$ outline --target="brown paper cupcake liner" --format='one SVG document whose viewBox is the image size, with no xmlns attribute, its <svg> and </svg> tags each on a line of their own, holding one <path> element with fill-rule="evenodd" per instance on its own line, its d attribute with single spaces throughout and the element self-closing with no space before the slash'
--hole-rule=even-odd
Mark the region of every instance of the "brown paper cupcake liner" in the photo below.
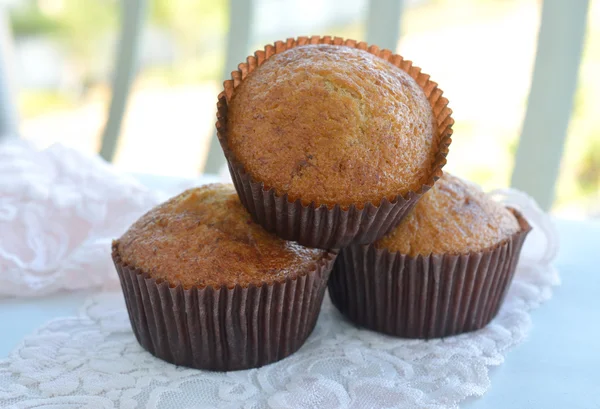
<svg viewBox="0 0 600 409">
<path fill-rule="evenodd" d="M 341 251 L 335 264 L 328 285 L 333 304 L 354 323 L 372 330 L 400 337 L 428 339 L 449 336 L 482 328 L 496 316 L 513 278 L 523 243 L 531 228 L 525 219 L 517 212 L 513 210 L 522 228 L 509 239 L 487 250 L 459 255 L 448 254 L 411 257 L 400 253 L 377 248 L 373 245 L 353 245 Z"/>
<path fill-rule="evenodd" d="M 281 281 L 270 284 L 214 288 L 210 287 L 184 289 L 182 285 L 172 286 L 167 282 L 154 279 L 142 271 L 123 262 L 115 245 L 113 245 L 112 257 L 119 276 L 133 332 L 141 346 L 156 357 L 174 364 L 200 369 L 224 371 L 255 368 L 283 359 L 300 348 L 311 333 L 317 321 L 330 271 L 335 259 L 335 253 L 328 253 L 318 263 L 315 269 Z"/>
<path fill-rule="evenodd" d="M 248 57 L 246 62 L 239 65 L 237 71 L 232 72 L 232 79 L 224 82 L 224 90 L 219 96 L 216 128 L 219 140 L 225 154 L 233 181 L 241 201 L 251 214 L 254 220 L 267 230 L 273 232 L 283 239 L 296 241 L 305 246 L 329 249 L 342 248 L 352 243 L 365 244 L 372 243 L 392 230 L 412 208 L 423 194 L 428 191 L 442 174 L 451 141 L 453 119 L 448 104 L 437 84 L 429 79 L 429 75 L 423 73 L 409 61 L 389 50 L 380 50 L 376 45 L 369 46 L 365 43 L 328 36 L 322 37 L 314 36 L 280 41 Z M 308 205 L 304 205 L 301 198 L 289 198 L 287 194 L 278 195 L 275 189 L 264 185 L 261 181 L 255 180 L 250 176 L 228 147 L 227 111 L 228 105 L 236 87 L 253 71 L 273 55 L 294 47 L 309 44 L 323 44 L 342 45 L 363 49 L 388 61 L 408 73 L 422 88 L 429 100 L 436 118 L 439 146 L 429 179 L 418 191 L 396 196 L 391 200 L 383 197 L 379 204 L 369 203 L 357 203 L 347 207 L 320 205 L 313 202 Z"/>
</svg>

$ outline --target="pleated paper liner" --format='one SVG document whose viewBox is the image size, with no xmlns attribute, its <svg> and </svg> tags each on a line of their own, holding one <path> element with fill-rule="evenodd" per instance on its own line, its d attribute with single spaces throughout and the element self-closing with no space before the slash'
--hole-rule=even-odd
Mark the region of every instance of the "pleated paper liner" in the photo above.
<svg viewBox="0 0 600 409">
<path fill-rule="evenodd" d="M 240 64 L 237 71 L 232 72 L 232 79 L 224 82 L 224 91 L 219 95 L 217 119 L 217 135 L 225 154 L 233 181 L 241 201 L 256 222 L 283 239 L 296 241 L 305 246 L 329 249 L 343 248 L 351 243 L 367 244 L 375 241 L 392 230 L 412 208 L 423 194 L 430 189 L 442 173 L 451 140 L 453 120 L 448 106 L 448 100 L 442 96 L 442 92 L 432 80 L 410 61 L 404 59 L 388 50 L 381 50 L 376 46 L 369 46 L 365 43 L 338 38 L 313 36 L 291 39 L 266 46 L 264 51 L 257 51 L 244 62 Z M 253 71 L 273 55 L 295 47 L 309 44 L 326 44 L 353 47 L 365 50 L 386 60 L 405 71 L 421 86 L 433 109 L 438 130 L 437 139 L 439 148 L 428 181 L 417 191 L 395 196 L 392 200 L 383 197 L 380 203 L 359 203 L 346 207 L 338 205 L 331 207 L 313 202 L 308 205 L 303 205 L 302 198 L 291 198 L 286 194 L 278 195 L 275 189 L 265 186 L 261 181 L 253 179 L 245 170 L 228 146 L 227 114 L 229 101 L 233 95 L 236 87 Z"/>
<path fill-rule="evenodd" d="M 328 286 L 333 304 L 354 323 L 372 330 L 404 338 L 419 338 L 426 339 L 443 337 L 480 329 L 490 322 L 497 314 L 513 278 L 523 243 L 531 227 L 519 213 L 513 210 L 522 228 L 509 239 L 487 250 L 460 255 L 447 254 L 411 257 L 399 253 L 377 248 L 373 245 L 353 245 L 341 251 L 335 264 Z"/>
<path fill-rule="evenodd" d="M 160 359 L 175 364 L 194 368 L 221 371 L 237 370 L 259 367 L 283 359 L 300 348 L 311 333 L 317 321 L 331 268 L 335 259 L 335 253 L 326 253 L 314 269 L 285 280 L 268 284 L 217 288 L 211 287 L 184 289 L 182 285 L 171 287 L 167 281 L 158 281 L 142 271 L 126 264 L 122 260 L 114 243 L 112 257 L 119 276 L 133 332 L 141 346 Z"/>
</svg>

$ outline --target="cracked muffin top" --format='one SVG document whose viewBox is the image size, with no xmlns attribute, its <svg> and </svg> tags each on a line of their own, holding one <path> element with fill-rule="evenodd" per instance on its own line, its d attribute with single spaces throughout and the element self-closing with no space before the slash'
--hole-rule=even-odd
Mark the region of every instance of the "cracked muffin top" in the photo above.
<svg viewBox="0 0 600 409">
<path fill-rule="evenodd" d="M 443 177 L 438 180 L 432 189 L 425 194 L 412 210 L 392 232 L 375 243 L 375 247 L 412 256 L 449 253 L 458 254 L 481 251 L 504 241 L 520 230 L 519 222 L 511 211 L 504 206 L 492 200 L 476 186 L 457 177 L 444 173 Z"/>
<path fill-rule="evenodd" d="M 166 280 L 172 287 L 181 284 L 185 287 L 223 286 L 232 287 L 238 284 L 242 286 L 280 281 L 311 270 L 327 252 L 323 250 L 306 248 L 294 242 L 285 241 L 266 231 L 251 220 L 250 216 L 240 202 L 232 185 L 214 184 L 188 190 L 149 211 L 130 227 L 128 231 L 115 243 L 119 256 L 125 264 L 139 269 L 156 279 Z"/>
<path fill-rule="evenodd" d="M 397 195 L 419 190 L 429 179 L 437 151 L 437 132 L 431 107 L 423 91 L 412 77 L 386 60 L 359 49 L 332 45 L 309 45 L 296 47 L 272 56 L 244 79 L 235 90 L 228 104 L 227 125 L 228 130 L 227 143 L 236 158 L 253 178 L 276 190 L 279 195 L 288 193 L 290 201 L 301 199 L 303 203 L 349 206 L 354 203 L 361 207 L 368 202 L 378 204 L 385 197 L 391 200 Z"/>
</svg>

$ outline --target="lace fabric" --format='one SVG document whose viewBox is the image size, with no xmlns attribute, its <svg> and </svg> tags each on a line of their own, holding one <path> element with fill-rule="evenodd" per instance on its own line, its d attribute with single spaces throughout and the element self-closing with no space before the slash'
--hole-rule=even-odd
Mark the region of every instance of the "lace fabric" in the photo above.
<svg viewBox="0 0 600 409">
<path fill-rule="evenodd" d="M 110 244 L 112 239 L 120 236 L 128 226 L 146 211 L 167 197 L 170 192 L 150 191 L 131 176 L 120 174 L 111 166 L 97 157 L 84 155 L 60 145 L 55 145 L 43 151 L 37 151 L 23 140 L 0 145 L 0 230 L 3 234 L 0 243 L 0 296 L 34 297 L 62 290 L 73 290 L 89 288 L 118 288 L 118 277 L 114 274 L 110 254 Z M 189 187 L 189 183 L 174 187 L 182 189 Z"/>
<path fill-rule="evenodd" d="M 304 346 L 290 358 L 258 369 L 225 373 L 216 373 L 173 366 L 156 359 L 139 346 L 132 332 L 109 253 L 111 239 L 118 236 L 140 214 L 173 192 L 161 193 L 148 190 L 132 179 L 118 174 L 108 165 L 95 157 L 86 157 L 58 145 L 40 152 L 23 143 L 0 146 L 0 227 L 4 241 L 0 242 L 0 295 L 35 296 L 62 290 L 103 287 L 104 291 L 90 298 L 76 317 L 62 317 L 49 322 L 23 341 L 0 365 L 0 407 L 29 408 L 260 408 L 452 408 L 468 396 L 484 394 L 490 386 L 489 367 L 502 364 L 506 351 L 524 339 L 531 325 L 529 311 L 550 297 L 552 287 L 560 282 L 551 264 L 557 250 L 557 235 L 548 216 L 525 194 L 511 189 L 493 192 L 496 199 L 520 209 L 535 228 L 526 241 L 515 278 L 500 313 L 486 328 L 472 333 L 430 341 L 398 339 L 357 328 L 343 318 L 326 298 L 316 328 Z"/>
</svg>

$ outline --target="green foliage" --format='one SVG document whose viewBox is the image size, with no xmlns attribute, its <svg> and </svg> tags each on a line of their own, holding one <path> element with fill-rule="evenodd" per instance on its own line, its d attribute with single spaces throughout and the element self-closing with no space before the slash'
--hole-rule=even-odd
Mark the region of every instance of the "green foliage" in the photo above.
<svg viewBox="0 0 600 409">
<path fill-rule="evenodd" d="M 90 62 L 95 50 L 96 41 L 105 36 L 108 30 L 115 27 L 118 16 L 116 8 L 118 3 L 114 1 L 104 0 L 63 0 L 62 7 L 55 13 L 47 15 L 42 12 L 35 1 L 30 1 L 12 11 L 10 17 L 13 31 L 16 36 L 47 34 L 51 35 L 67 45 L 67 49 L 78 59 Z"/>
<path fill-rule="evenodd" d="M 65 3 L 63 11 L 57 18 L 61 23 L 63 31 L 72 35 L 86 37 L 91 37 L 104 33 L 110 28 L 115 26 L 119 14 L 117 8 L 118 2 L 103 0 L 88 0 L 84 1 L 78 0 L 63 0 Z"/>
<path fill-rule="evenodd" d="M 163 28 L 172 34 L 180 52 L 180 57 L 184 60 L 192 59 L 207 50 L 215 48 L 215 44 L 224 38 L 227 31 L 227 23 L 228 2 L 221 0 L 214 1 L 198 0 L 175 1 L 171 0 L 152 0 L 150 4 L 150 24 Z M 216 48 L 221 45 L 217 43 Z"/>
<path fill-rule="evenodd" d="M 597 138 L 590 138 L 588 145 L 577 167 L 577 181 L 580 188 L 584 194 L 590 194 L 600 190 L 600 129 L 598 132 L 596 132 Z"/>
<path fill-rule="evenodd" d="M 25 118 L 34 117 L 46 113 L 53 112 L 59 110 L 73 109 L 76 105 L 76 101 L 65 94 L 56 91 L 28 90 L 20 90 L 18 103 L 20 115 Z"/>
<path fill-rule="evenodd" d="M 223 65 L 223 56 L 216 51 L 203 53 L 196 59 L 168 66 L 160 66 L 146 67 L 144 71 L 144 79 L 156 84 L 167 86 L 176 86 L 188 84 L 196 84 L 207 81 L 212 81 L 222 75 Z"/>
<path fill-rule="evenodd" d="M 53 19 L 46 16 L 39 11 L 40 10 L 32 5 L 26 5 L 28 6 L 12 11 L 10 14 L 10 19 L 12 31 L 15 36 L 24 36 L 46 34 L 54 33 L 60 30 L 60 24 Z"/>
<path fill-rule="evenodd" d="M 85 60 L 86 63 L 92 63 L 97 41 L 107 34 L 110 29 L 115 27 L 119 14 L 116 9 L 117 3 L 112 1 L 100 0 L 65 0 L 65 5 L 63 13 L 56 17 L 61 26 L 60 34 L 62 39 L 76 55 Z"/>
<path fill-rule="evenodd" d="M 187 0 L 183 1 L 163 0 L 151 0 L 150 5 L 150 22 L 159 26 L 178 31 L 187 33 L 194 36 L 204 32 L 211 32 L 216 31 L 222 34 L 225 33 L 227 22 L 228 1 L 220 0 L 213 1 L 199 0 Z"/>
<path fill-rule="evenodd" d="M 517 152 L 519 144 L 519 139 L 515 137 L 516 138 L 512 138 L 507 142 L 507 146 L 506 149 L 508 153 L 511 157 L 516 157 Z"/>
</svg>

